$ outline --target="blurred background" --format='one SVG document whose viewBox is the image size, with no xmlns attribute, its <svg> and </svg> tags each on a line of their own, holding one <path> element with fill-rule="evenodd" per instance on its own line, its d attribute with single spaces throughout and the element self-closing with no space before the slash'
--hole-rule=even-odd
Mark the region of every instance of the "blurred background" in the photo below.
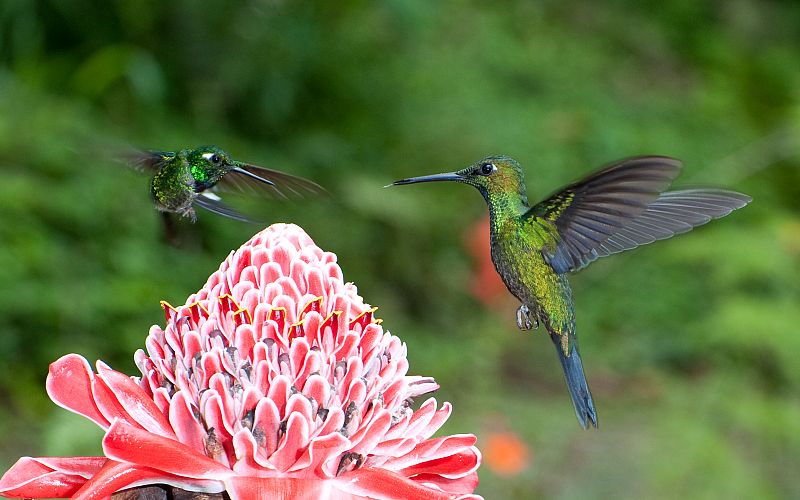
<svg viewBox="0 0 800 500">
<path fill-rule="evenodd" d="M 238 158 L 314 179 L 332 191 L 332 199 L 291 205 L 242 201 L 271 220 L 300 223 L 322 248 L 336 252 L 347 279 L 355 282 L 390 330 L 407 342 L 412 373 L 433 376 L 442 386 L 436 398 L 454 402 L 454 412 L 443 433 L 475 432 L 485 457 L 478 492 L 489 498 L 800 498 L 800 30 L 800 3 L 761 0 L 637 2 L 505 2 L 400 0 L 375 2 L 271 1 L 220 2 L 95 0 L 10 1 L 0 3 L 0 468 L 5 470 L 21 455 L 98 454 L 101 433 L 92 424 L 51 404 L 43 388 L 49 362 L 72 351 L 135 375 L 132 356 L 153 324 L 164 324 L 159 299 L 182 304 L 230 252 L 260 228 L 200 211 L 197 224 L 180 223 L 181 247 L 164 244 L 160 220 L 149 199 L 146 179 L 108 160 L 121 147 L 172 149 L 211 143 L 222 146 Z M 486 208 L 476 191 L 456 184 L 381 189 L 394 179 L 461 168 L 489 154 L 510 154 L 525 166 L 530 196 L 537 199 L 608 162 L 636 154 L 669 154 L 686 162 L 678 185 L 711 184 L 752 194 L 755 201 L 745 209 L 684 236 L 599 261 L 572 278 L 584 362 L 602 427 L 589 433 L 578 427 L 551 342 L 541 331 L 519 332 L 513 315 L 517 305 L 487 269 Z"/>
</svg>

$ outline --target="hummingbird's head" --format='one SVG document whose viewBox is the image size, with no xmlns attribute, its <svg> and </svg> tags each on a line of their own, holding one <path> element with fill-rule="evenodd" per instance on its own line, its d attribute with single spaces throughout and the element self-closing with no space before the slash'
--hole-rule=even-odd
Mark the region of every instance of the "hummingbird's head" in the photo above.
<svg viewBox="0 0 800 500">
<path fill-rule="evenodd" d="M 507 156 L 489 156 L 461 170 L 454 172 L 416 177 L 395 181 L 391 185 L 401 185 L 425 182 L 450 181 L 459 182 L 471 185 L 477 188 L 489 203 L 510 197 L 518 197 L 522 204 L 527 206 L 527 199 L 523 172 L 518 162 Z"/>
<path fill-rule="evenodd" d="M 234 160 L 223 150 L 216 146 L 202 146 L 186 152 L 191 174 L 195 181 L 195 191 L 200 192 L 217 184 L 224 175 L 233 172 L 253 179 L 269 186 L 275 183 L 247 170 L 250 165 Z"/>
<path fill-rule="evenodd" d="M 218 147 L 214 146 L 203 146 L 190 150 L 187 155 L 187 159 L 189 163 L 192 176 L 199 187 L 207 188 L 212 186 L 219 181 L 221 177 L 236 167 L 236 165 L 225 151 Z"/>
</svg>

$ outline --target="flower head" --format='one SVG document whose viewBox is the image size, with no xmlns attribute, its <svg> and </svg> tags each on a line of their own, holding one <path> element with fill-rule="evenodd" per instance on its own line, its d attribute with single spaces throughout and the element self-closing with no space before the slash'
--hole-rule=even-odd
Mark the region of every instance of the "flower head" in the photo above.
<svg viewBox="0 0 800 500">
<path fill-rule="evenodd" d="M 406 347 L 396 336 L 384 331 L 371 306 L 364 303 L 353 284 L 345 283 L 334 254 L 320 250 L 302 229 L 293 225 L 273 225 L 258 234 L 227 258 L 202 289 L 179 308 L 165 303 L 166 327 L 152 326 L 144 350 L 134 355 L 142 377 L 133 379 L 98 362 L 96 374 L 82 357 L 68 354 L 51 365 L 46 390 L 55 403 L 93 420 L 106 431 L 103 441 L 104 457 L 22 458 L 0 481 L 0 492 L 7 496 L 70 496 L 98 498 L 128 487 L 160 483 L 208 493 L 227 491 L 232 498 L 287 495 L 314 498 L 450 498 L 474 491 L 480 459 L 473 434 L 431 438 L 449 416 L 452 407 L 430 398 L 413 411 L 412 399 L 439 388 L 433 379 L 407 375 Z"/>
</svg>

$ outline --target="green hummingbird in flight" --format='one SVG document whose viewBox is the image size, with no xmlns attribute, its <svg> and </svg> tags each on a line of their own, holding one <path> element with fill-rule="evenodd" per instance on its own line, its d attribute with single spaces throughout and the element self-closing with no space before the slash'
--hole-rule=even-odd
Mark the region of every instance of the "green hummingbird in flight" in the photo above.
<svg viewBox="0 0 800 500">
<path fill-rule="evenodd" d="M 748 195 L 720 189 L 691 189 L 666 191 L 681 169 L 680 161 L 667 157 L 649 156 L 626 159 L 610 165 L 556 192 L 544 200 L 532 206 L 528 203 L 523 171 L 518 162 L 508 156 L 490 156 L 459 171 L 398 180 L 391 185 L 404 185 L 424 182 L 453 181 L 471 185 L 480 191 L 489 207 L 491 257 L 495 267 L 508 289 L 521 303 L 516 315 L 518 328 L 525 330 L 544 325 L 556 347 L 579 423 L 585 429 L 590 423 L 597 428 L 597 413 L 584 373 L 576 336 L 573 298 L 567 275 L 586 266 L 595 259 L 617 253 L 683 233 L 744 206 L 752 200 Z"/>
<path fill-rule="evenodd" d="M 176 213 L 196 221 L 195 207 L 198 206 L 214 213 L 237 220 L 250 222 L 251 220 L 225 204 L 217 193 L 227 191 L 289 199 L 310 195 L 319 195 L 327 192 L 315 182 L 282 172 L 238 161 L 217 146 L 203 146 L 191 149 L 185 149 L 175 152 L 149 151 L 133 154 L 130 163 L 133 167 L 151 173 L 150 194 L 158 210 L 164 213 Z"/>
</svg>

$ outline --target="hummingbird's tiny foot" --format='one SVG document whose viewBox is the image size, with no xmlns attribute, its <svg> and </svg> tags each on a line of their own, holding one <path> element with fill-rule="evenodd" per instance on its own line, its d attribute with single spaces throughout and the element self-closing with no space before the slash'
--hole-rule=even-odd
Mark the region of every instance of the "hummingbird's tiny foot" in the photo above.
<svg viewBox="0 0 800 500">
<path fill-rule="evenodd" d="M 524 330 L 528 330 L 538 328 L 539 324 L 537 318 L 531 315 L 530 310 L 527 306 L 523 304 L 517 310 L 516 317 L 517 315 L 517 324 L 519 329 Z"/>
<path fill-rule="evenodd" d="M 192 223 L 196 223 L 196 212 L 191 206 L 182 212 L 183 217 L 188 217 Z"/>
</svg>

